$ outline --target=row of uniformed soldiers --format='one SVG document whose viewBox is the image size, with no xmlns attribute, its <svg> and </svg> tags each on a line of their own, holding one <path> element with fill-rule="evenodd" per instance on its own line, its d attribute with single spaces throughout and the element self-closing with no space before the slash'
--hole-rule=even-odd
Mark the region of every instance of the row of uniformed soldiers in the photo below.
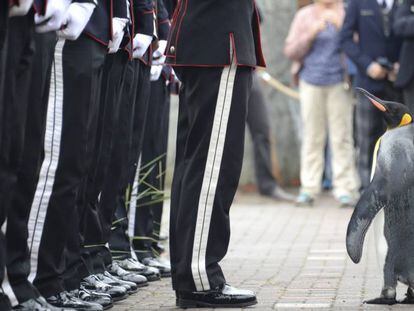
<svg viewBox="0 0 414 311">
<path fill-rule="evenodd" d="M 173 70 L 164 63 L 172 9 L 176 4 L 170 0 L 1 0 L 0 15 L 0 185 L 1 217 L 0 274 L 2 285 L 0 296 L 0 310 L 68 310 L 104 310 L 152 281 L 171 274 L 170 265 L 156 257 L 164 250 L 160 242 L 160 230 L 170 92 L 177 85 Z"/>
</svg>

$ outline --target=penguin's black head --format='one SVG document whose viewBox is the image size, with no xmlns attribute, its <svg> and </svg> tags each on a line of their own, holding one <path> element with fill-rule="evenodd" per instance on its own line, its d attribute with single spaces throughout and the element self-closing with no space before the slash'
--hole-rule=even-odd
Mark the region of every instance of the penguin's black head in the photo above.
<svg viewBox="0 0 414 311">
<path fill-rule="evenodd" d="M 388 101 L 384 101 L 376 97 L 365 90 L 357 87 L 357 90 L 364 94 L 371 102 L 375 107 L 381 111 L 389 129 L 391 129 L 407 125 L 413 123 L 413 117 L 407 106 L 400 103 Z"/>
</svg>

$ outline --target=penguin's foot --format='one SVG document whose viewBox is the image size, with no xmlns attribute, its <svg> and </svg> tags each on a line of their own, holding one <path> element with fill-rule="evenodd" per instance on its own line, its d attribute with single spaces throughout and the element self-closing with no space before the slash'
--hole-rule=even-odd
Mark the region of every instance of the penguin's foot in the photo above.
<svg viewBox="0 0 414 311">
<path fill-rule="evenodd" d="M 405 304 L 414 304 L 414 291 L 410 288 L 409 287 L 406 294 L 406 298 L 403 300 L 398 303 Z"/>
<path fill-rule="evenodd" d="M 394 298 L 390 298 L 381 297 L 370 300 L 364 301 L 365 304 L 371 304 L 388 305 L 392 305 L 397 304 L 397 300 Z"/>
</svg>

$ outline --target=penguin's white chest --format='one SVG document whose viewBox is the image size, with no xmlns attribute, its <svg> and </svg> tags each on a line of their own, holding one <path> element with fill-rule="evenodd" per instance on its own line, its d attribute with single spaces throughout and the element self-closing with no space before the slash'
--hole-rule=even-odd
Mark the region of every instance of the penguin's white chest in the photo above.
<svg viewBox="0 0 414 311">
<path fill-rule="evenodd" d="M 385 263 L 386 257 L 388 250 L 388 245 L 384 234 L 385 218 L 385 214 L 383 208 L 376 216 L 373 221 L 374 235 L 375 244 L 377 260 L 380 270 L 381 271 L 383 271 L 383 268 Z"/>
</svg>

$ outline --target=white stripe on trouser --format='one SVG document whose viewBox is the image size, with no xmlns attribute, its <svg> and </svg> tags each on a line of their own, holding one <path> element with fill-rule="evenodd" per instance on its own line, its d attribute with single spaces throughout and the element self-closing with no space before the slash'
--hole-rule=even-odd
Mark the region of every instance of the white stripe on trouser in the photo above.
<svg viewBox="0 0 414 311">
<path fill-rule="evenodd" d="M 65 41 L 61 40 L 57 43 L 55 50 L 54 61 L 52 69 L 47 113 L 45 139 L 44 142 L 44 159 L 42 164 L 35 194 L 31 209 L 28 225 L 29 236 L 28 237 L 28 245 L 30 253 L 30 259 L 31 269 L 29 277 L 29 281 L 33 282 L 36 276 L 38 263 L 40 244 L 44 225 L 47 211 L 54 183 L 56 171 L 59 159 L 62 124 L 63 96 L 63 79 L 62 52 Z"/>
<path fill-rule="evenodd" d="M 135 233 L 135 222 L 136 214 L 137 202 L 139 186 L 139 179 L 141 164 L 141 156 L 140 154 L 138 162 L 135 176 L 131 191 L 130 197 L 130 201 L 128 215 L 128 232 L 129 238 L 130 238 L 134 237 Z"/>
<path fill-rule="evenodd" d="M 210 286 L 206 269 L 206 254 L 210 225 L 214 202 L 220 171 L 221 164 L 225 142 L 234 86 L 234 82 L 237 69 L 237 65 L 232 62 L 230 67 L 225 67 L 222 73 L 215 112 L 213 125 L 206 164 L 199 201 L 193 248 L 192 261 L 191 265 L 192 273 L 197 291 L 202 291 L 209 290 Z"/>
<path fill-rule="evenodd" d="M 131 240 L 135 235 L 135 225 L 136 213 L 139 183 L 139 178 L 141 165 L 141 161 L 142 155 L 140 155 L 138 161 L 137 168 L 133 184 L 131 193 L 130 200 L 128 215 L 128 235 Z M 133 259 L 138 260 L 137 256 L 133 248 L 132 243 L 131 244 L 130 249 L 131 255 Z"/>
</svg>

